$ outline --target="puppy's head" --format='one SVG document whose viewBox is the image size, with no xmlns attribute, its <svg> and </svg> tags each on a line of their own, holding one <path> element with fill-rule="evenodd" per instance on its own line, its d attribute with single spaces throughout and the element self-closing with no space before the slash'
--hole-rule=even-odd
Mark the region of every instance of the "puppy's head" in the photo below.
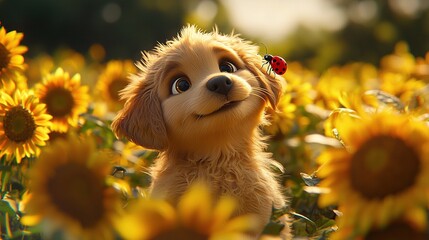
<svg viewBox="0 0 429 240">
<path fill-rule="evenodd" d="M 122 91 L 121 96 L 125 101 L 124 108 L 118 114 L 112 124 L 113 129 L 117 136 L 124 136 L 136 143 L 148 148 L 163 150 L 169 147 L 184 148 L 200 147 L 204 144 L 212 144 L 212 140 L 224 143 L 250 132 L 262 121 L 264 108 L 268 104 L 274 109 L 282 91 L 282 78 L 268 75 L 262 67 L 262 59 L 258 54 L 258 47 L 254 46 L 235 35 L 223 35 L 215 31 L 211 33 L 204 33 L 191 26 L 183 28 L 178 37 L 164 44 L 160 44 L 154 51 L 144 54 L 143 60 L 139 63 L 140 73 L 132 77 L 131 83 Z"/>
</svg>

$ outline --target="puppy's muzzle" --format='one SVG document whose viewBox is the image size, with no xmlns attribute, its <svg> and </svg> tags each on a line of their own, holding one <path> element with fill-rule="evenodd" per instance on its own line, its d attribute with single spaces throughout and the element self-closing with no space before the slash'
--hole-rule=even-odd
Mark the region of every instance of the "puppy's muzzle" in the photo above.
<svg viewBox="0 0 429 240">
<path fill-rule="evenodd" d="M 233 83 L 229 77 L 223 75 L 221 76 L 217 76 L 210 79 L 206 84 L 207 89 L 212 92 L 227 96 L 228 93 L 231 89 L 233 85 Z"/>
</svg>

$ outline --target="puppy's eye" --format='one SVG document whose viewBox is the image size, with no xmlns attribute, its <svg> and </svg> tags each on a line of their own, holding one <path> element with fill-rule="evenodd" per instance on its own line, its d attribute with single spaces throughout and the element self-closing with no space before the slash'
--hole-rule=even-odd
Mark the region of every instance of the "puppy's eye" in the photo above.
<svg viewBox="0 0 429 240">
<path fill-rule="evenodd" d="M 237 68 L 233 63 L 226 61 L 219 63 L 219 69 L 221 72 L 225 72 L 232 73 L 237 71 Z"/>
<path fill-rule="evenodd" d="M 186 77 L 180 77 L 175 80 L 174 81 L 171 88 L 171 93 L 174 95 L 176 95 L 186 91 L 191 87 L 191 83 L 189 79 Z"/>
</svg>

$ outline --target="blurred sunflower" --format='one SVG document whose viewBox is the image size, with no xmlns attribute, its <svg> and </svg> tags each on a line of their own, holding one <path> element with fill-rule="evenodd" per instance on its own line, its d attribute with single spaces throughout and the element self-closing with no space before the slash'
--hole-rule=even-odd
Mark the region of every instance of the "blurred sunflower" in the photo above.
<svg viewBox="0 0 429 240">
<path fill-rule="evenodd" d="M 422 80 L 426 82 L 429 82 L 429 52 L 427 52 L 425 56 L 425 58 L 417 58 L 416 60 L 416 64 L 414 70 L 412 74 L 412 77 L 414 77 L 417 79 Z"/>
<path fill-rule="evenodd" d="M 257 225 L 257 219 L 252 215 L 244 215 L 236 217 L 231 217 L 236 207 L 236 203 L 233 199 L 225 197 L 220 199 L 214 206 L 208 186 L 201 184 L 194 184 L 190 189 L 181 199 L 176 209 L 165 201 L 152 199 L 141 199 L 130 206 L 129 213 L 122 218 L 117 220 L 117 227 L 120 234 L 126 239 L 156 239 L 160 240 L 175 239 L 247 239 L 246 234 L 251 232 Z"/>
<path fill-rule="evenodd" d="M 416 61 L 413 55 L 409 51 L 408 45 L 404 42 L 400 42 L 395 45 L 394 53 L 390 54 L 383 57 L 380 62 L 380 70 L 394 73 L 398 73 L 408 75 L 413 71 L 415 67 Z"/>
<path fill-rule="evenodd" d="M 114 150 L 117 154 L 112 159 L 112 164 L 121 166 L 127 168 L 133 168 L 138 171 L 147 170 L 150 164 L 146 159 L 154 152 L 144 148 L 132 142 L 128 141 L 125 143 L 121 141 L 116 141 L 113 145 Z"/>
<path fill-rule="evenodd" d="M 9 161 L 14 155 L 17 162 L 20 163 L 23 157 L 38 156 L 40 153 L 40 146 L 45 146 L 49 137 L 48 135 L 52 117 L 46 113 L 46 105 L 39 102 L 39 99 L 31 92 L 17 90 L 12 97 L 10 95 L 0 90 L 0 156 L 7 155 Z"/>
<path fill-rule="evenodd" d="M 420 90 L 424 88 L 426 84 L 425 82 L 411 78 L 405 75 L 396 73 L 385 72 L 380 74 L 380 82 L 381 80 L 380 90 L 384 91 L 397 97 L 402 101 L 404 105 L 409 105 L 410 102 L 415 92 Z"/>
<path fill-rule="evenodd" d="M 80 75 L 76 74 L 71 78 L 67 72 L 64 72 L 62 68 L 58 68 L 54 74 L 50 74 L 44 78 L 42 83 L 38 83 L 35 87 L 36 94 L 42 102 L 46 104 L 48 113 L 53 116 L 52 123 L 53 121 L 52 129 L 53 131 L 66 132 L 69 128 L 69 126 L 75 127 L 78 123 L 79 115 L 86 112 L 89 102 L 90 97 L 88 94 L 88 86 L 81 86 L 80 79 Z"/>
<path fill-rule="evenodd" d="M 401 240 L 405 239 L 422 240 L 428 240 L 429 236 L 426 231 L 419 229 L 411 223 L 403 221 L 398 221 L 387 225 L 386 227 L 379 229 L 373 229 L 368 232 L 365 236 L 362 236 L 362 239 L 367 240 Z"/>
<path fill-rule="evenodd" d="M 94 141 L 90 139 L 81 139 L 71 136 L 65 140 L 59 139 L 45 149 L 33 167 L 30 173 L 30 195 L 25 199 L 27 203 L 25 210 L 27 215 L 22 220 L 23 224 L 32 226 L 41 223 L 47 223 L 43 226 L 47 234 L 62 230 L 65 235 L 75 239 L 113 239 L 114 235 L 112 231 L 113 218 L 119 213 L 120 199 L 113 187 L 106 184 L 111 168 L 107 152 L 97 151 Z"/>
<path fill-rule="evenodd" d="M 373 114 L 380 111 L 393 111 L 400 112 L 404 108 L 401 102 L 396 97 L 377 90 L 369 90 L 363 94 L 353 93 L 349 94 L 344 92 L 340 95 L 338 101 L 342 107 L 332 110 L 324 123 L 325 135 L 329 137 L 334 137 L 340 139 L 339 132 L 344 131 L 340 128 L 348 128 L 349 126 L 342 123 L 346 117 L 350 120 L 359 119 L 361 115 Z"/>
<path fill-rule="evenodd" d="M 53 59 L 50 55 L 46 54 L 38 54 L 37 57 L 29 59 L 27 62 L 28 63 L 28 67 L 25 72 L 26 75 L 28 80 L 28 86 L 32 87 L 33 86 L 40 81 L 43 77 L 44 76 L 48 75 L 51 71 L 53 71 L 55 64 Z"/>
<path fill-rule="evenodd" d="M 269 117 L 271 124 L 265 126 L 264 129 L 267 133 L 274 136 L 278 135 L 287 134 L 291 129 L 294 124 L 295 114 L 296 108 L 297 108 L 295 104 L 291 103 L 292 96 L 289 94 L 284 94 L 280 99 L 276 111 L 269 111 Z"/>
<path fill-rule="evenodd" d="M 341 106 L 338 100 L 344 93 L 351 94 L 360 94 L 369 89 L 378 89 L 378 72 L 375 66 L 365 63 L 353 63 L 340 67 L 332 67 L 325 71 L 320 78 L 315 87 L 317 94 L 315 101 L 316 104 L 321 107 L 332 110 Z"/>
<path fill-rule="evenodd" d="M 291 102 L 299 106 L 304 106 L 313 102 L 314 95 L 312 83 L 317 80 L 316 74 L 309 70 L 305 68 L 298 62 L 293 62 L 288 64 L 288 71 L 285 77 L 287 82 L 286 89 L 286 93 L 290 93 L 292 97 Z"/>
<path fill-rule="evenodd" d="M 53 57 L 57 66 L 61 67 L 65 72 L 72 73 L 80 73 L 84 72 L 84 69 L 86 65 L 86 61 L 85 58 L 82 53 L 76 51 L 70 48 L 58 48 L 54 53 Z"/>
<path fill-rule="evenodd" d="M 27 77 L 22 73 L 17 73 L 14 78 L 14 82 L 15 88 L 10 88 L 10 91 L 8 91 L 9 94 L 13 93 L 14 90 L 22 90 L 20 91 L 27 90 L 28 88 Z M 14 89 L 13 91 L 11 90 Z"/>
<path fill-rule="evenodd" d="M 123 103 L 120 99 L 119 95 L 119 91 L 123 89 L 129 82 L 128 75 L 136 72 L 136 68 L 132 62 L 128 60 L 121 61 L 117 60 L 113 60 L 108 62 L 104 70 L 100 75 L 97 81 L 96 90 L 99 95 L 101 95 L 102 100 L 106 102 L 109 110 L 115 112 L 122 108 Z"/>
<path fill-rule="evenodd" d="M 12 31 L 7 33 L 5 27 L 0 27 L 0 78 L 3 89 L 10 93 L 16 88 L 16 84 L 14 81 L 16 75 L 23 72 L 24 68 L 24 58 L 22 55 L 27 51 L 27 47 L 20 45 L 20 41 L 21 41 L 23 37 L 23 33 L 17 33 L 16 31 Z"/>
<path fill-rule="evenodd" d="M 319 160 L 322 165 L 316 174 L 323 179 L 319 186 L 330 189 L 330 193 L 321 195 L 318 204 L 325 206 L 338 203 L 346 217 L 344 221 L 351 221 L 356 231 L 365 231 L 372 225 L 383 227 L 393 218 L 403 213 L 406 209 L 421 204 L 426 204 L 427 200 L 426 192 L 429 185 L 429 128 L 422 122 L 412 120 L 408 116 L 396 114 L 389 112 L 382 112 L 372 115 L 365 115 L 359 120 L 352 118 L 344 118 L 341 124 L 344 125 L 339 133 L 348 149 L 330 149 L 321 154 Z"/>
<path fill-rule="evenodd" d="M 365 232 L 357 233 L 354 230 L 354 226 L 341 226 L 342 222 L 339 219 L 339 229 L 330 236 L 330 240 L 342 240 L 346 239 L 351 240 L 401 240 L 405 239 L 422 240 L 429 238 L 429 234 L 426 230 L 427 220 L 426 214 L 426 210 L 421 208 L 417 208 L 405 213 L 405 214 L 398 218 L 395 219 L 385 226 L 381 227 L 372 227 Z M 343 218 L 348 216 L 342 216 Z"/>
<path fill-rule="evenodd" d="M 315 74 L 302 67 L 302 65 L 296 62 L 293 62 L 288 65 L 288 71 L 285 77 L 287 83 L 284 91 L 279 101 L 276 112 L 269 112 L 271 124 L 266 126 L 265 127 L 266 132 L 272 135 L 285 134 L 289 133 L 294 124 L 298 124 L 302 126 L 309 122 L 305 117 L 299 115 L 297 108 L 313 103 L 314 94 L 311 82 L 315 79 Z"/>
</svg>

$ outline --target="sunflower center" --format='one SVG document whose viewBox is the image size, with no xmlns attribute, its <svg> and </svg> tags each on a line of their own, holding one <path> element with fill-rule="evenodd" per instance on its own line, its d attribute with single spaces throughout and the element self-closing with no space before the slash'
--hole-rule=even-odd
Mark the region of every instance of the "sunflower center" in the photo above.
<svg viewBox="0 0 429 240">
<path fill-rule="evenodd" d="M 98 177 L 89 169 L 82 165 L 75 163 L 67 163 L 57 168 L 55 172 L 48 181 L 47 188 L 48 193 L 54 205 L 64 214 L 77 221 L 85 228 L 90 228 L 96 226 L 102 218 L 104 214 L 103 199 L 103 194 L 105 189 L 102 178 Z"/>
<path fill-rule="evenodd" d="M 17 142 L 23 142 L 28 140 L 32 138 L 35 130 L 36 126 L 34 119 L 30 112 L 22 106 L 16 106 L 7 111 L 3 120 L 5 135 L 11 140 Z"/>
<path fill-rule="evenodd" d="M 5 46 L 1 43 L 0 44 L 0 71 L 5 68 L 7 68 L 8 65 L 10 61 L 10 53 Z"/>
<path fill-rule="evenodd" d="M 47 110 L 49 114 L 50 114 L 54 117 L 63 117 L 71 113 L 74 105 L 74 99 L 71 92 L 69 90 L 60 87 L 49 90 L 44 99 L 45 102 L 47 106 Z"/>
<path fill-rule="evenodd" d="M 116 78 L 108 85 L 108 89 L 109 95 L 114 101 L 118 101 L 120 100 L 119 91 L 125 88 L 128 84 L 128 83 L 127 79 L 123 78 Z"/>
<path fill-rule="evenodd" d="M 152 240 L 161 240 L 180 239 L 184 239 L 203 240 L 207 240 L 210 238 L 209 237 L 202 234 L 191 229 L 182 227 L 178 227 L 169 231 L 164 231 L 152 238 Z"/>
<path fill-rule="evenodd" d="M 401 240 L 405 239 L 422 240 L 427 239 L 427 237 L 424 232 L 420 232 L 413 228 L 409 225 L 405 223 L 401 222 L 396 222 L 391 224 L 385 228 L 380 230 L 374 230 L 369 232 L 365 238 L 365 240 Z"/>
<path fill-rule="evenodd" d="M 381 135 L 373 138 L 364 143 L 352 156 L 350 169 L 351 173 L 351 183 L 352 187 L 368 199 L 379 199 L 391 195 L 399 193 L 413 185 L 419 172 L 420 164 L 419 157 L 415 150 L 408 145 L 401 139 L 390 136 Z"/>
</svg>

